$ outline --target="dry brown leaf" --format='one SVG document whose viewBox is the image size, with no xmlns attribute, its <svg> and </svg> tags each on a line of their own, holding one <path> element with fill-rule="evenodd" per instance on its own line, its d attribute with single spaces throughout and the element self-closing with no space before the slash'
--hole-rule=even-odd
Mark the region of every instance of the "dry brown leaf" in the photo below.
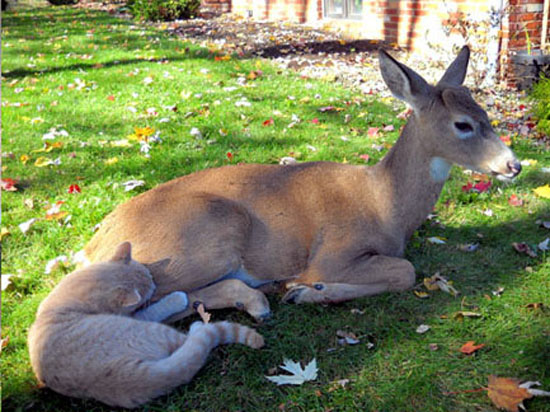
<svg viewBox="0 0 550 412">
<path fill-rule="evenodd" d="M 200 303 L 196 310 L 200 316 L 202 320 L 205 324 L 209 323 L 211 316 L 211 314 L 206 311 L 203 303 Z"/>
<path fill-rule="evenodd" d="M 483 344 L 475 345 L 475 341 L 468 341 L 460 348 L 460 352 L 465 353 L 463 354 L 469 355 L 475 352 L 485 346 L 485 344 Z"/>
<path fill-rule="evenodd" d="M 491 399 L 495 406 L 510 412 L 518 412 L 518 406 L 524 407 L 522 403 L 524 399 L 532 398 L 532 396 L 527 389 L 519 387 L 520 381 L 513 378 L 502 378 L 492 375 L 489 376 L 488 395 L 490 399 Z"/>
</svg>

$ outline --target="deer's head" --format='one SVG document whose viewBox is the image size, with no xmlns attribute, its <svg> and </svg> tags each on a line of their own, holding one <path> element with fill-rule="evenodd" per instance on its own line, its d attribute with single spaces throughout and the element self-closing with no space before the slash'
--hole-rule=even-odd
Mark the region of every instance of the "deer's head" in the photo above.
<svg viewBox="0 0 550 412">
<path fill-rule="evenodd" d="M 476 171 L 493 175 L 502 180 L 512 179 L 520 173 L 522 167 L 514 154 L 500 139 L 493 129 L 486 113 L 473 99 L 468 89 L 462 85 L 465 78 L 470 53 L 466 45 L 447 69 L 440 81 L 434 86 L 430 85 L 418 74 L 398 61 L 381 49 L 379 53 L 381 72 L 385 82 L 396 97 L 408 103 L 414 111 L 415 134 L 432 159 L 432 165 L 436 171 L 434 179 L 446 179 L 450 164 L 454 163 Z"/>
</svg>

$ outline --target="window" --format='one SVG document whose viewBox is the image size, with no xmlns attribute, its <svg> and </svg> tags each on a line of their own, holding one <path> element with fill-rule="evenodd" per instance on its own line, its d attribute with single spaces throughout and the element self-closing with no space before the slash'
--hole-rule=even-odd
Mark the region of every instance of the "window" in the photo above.
<svg viewBox="0 0 550 412">
<path fill-rule="evenodd" d="M 362 4 L 363 0 L 324 0 L 325 12 L 325 17 L 338 18 L 345 18 L 360 19 L 362 12 Z"/>
</svg>

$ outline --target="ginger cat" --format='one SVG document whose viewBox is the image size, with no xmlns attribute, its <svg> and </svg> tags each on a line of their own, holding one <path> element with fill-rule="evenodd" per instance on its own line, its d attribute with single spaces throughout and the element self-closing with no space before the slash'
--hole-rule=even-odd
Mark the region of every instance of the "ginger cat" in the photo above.
<svg viewBox="0 0 550 412">
<path fill-rule="evenodd" d="M 98 263 L 74 272 L 61 281 L 39 307 L 35 323 L 30 328 L 28 341 L 32 366 L 39 381 L 55 391 L 68 396 L 96 399 L 109 405 L 133 408 L 163 394 L 184 383 L 188 383 L 204 364 L 210 351 L 219 344 L 240 343 L 259 349 L 264 343 L 263 337 L 248 327 L 228 322 L 206 324 L 199 322 L 192 324 L 188 335 L 159 323 L 189 306 L 186 293 L 173 292 L 154 304 L 139 310 L 152 295 L 155 287 L 149 270 L 131 258 L 131 244 L 126 242 L 119 245 L 110 261 Z"/>
</svg>

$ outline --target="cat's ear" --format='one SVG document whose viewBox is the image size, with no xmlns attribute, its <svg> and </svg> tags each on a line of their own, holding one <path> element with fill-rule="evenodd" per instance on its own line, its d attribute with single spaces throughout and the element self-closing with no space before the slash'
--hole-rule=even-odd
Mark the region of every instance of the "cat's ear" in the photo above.
<svg viewBox="0 0 550 412">
<path fill-rule="evenodd" d="M 141 303 L 142 299 L 141 295 L 137 289 L 128 290 L 122 287 L 118 287 L 115 293 L 116 306 L 124 308 L 135 306 Z"/>
<path fill-rule="evenodd" d="M 131 246 L 130 242 L 123 242 L 117 246 L 116 250 L 111 260 L 112 261 L 127 264 L 129 264 L 132 258 L 131 255 Z"/>
</svg>

